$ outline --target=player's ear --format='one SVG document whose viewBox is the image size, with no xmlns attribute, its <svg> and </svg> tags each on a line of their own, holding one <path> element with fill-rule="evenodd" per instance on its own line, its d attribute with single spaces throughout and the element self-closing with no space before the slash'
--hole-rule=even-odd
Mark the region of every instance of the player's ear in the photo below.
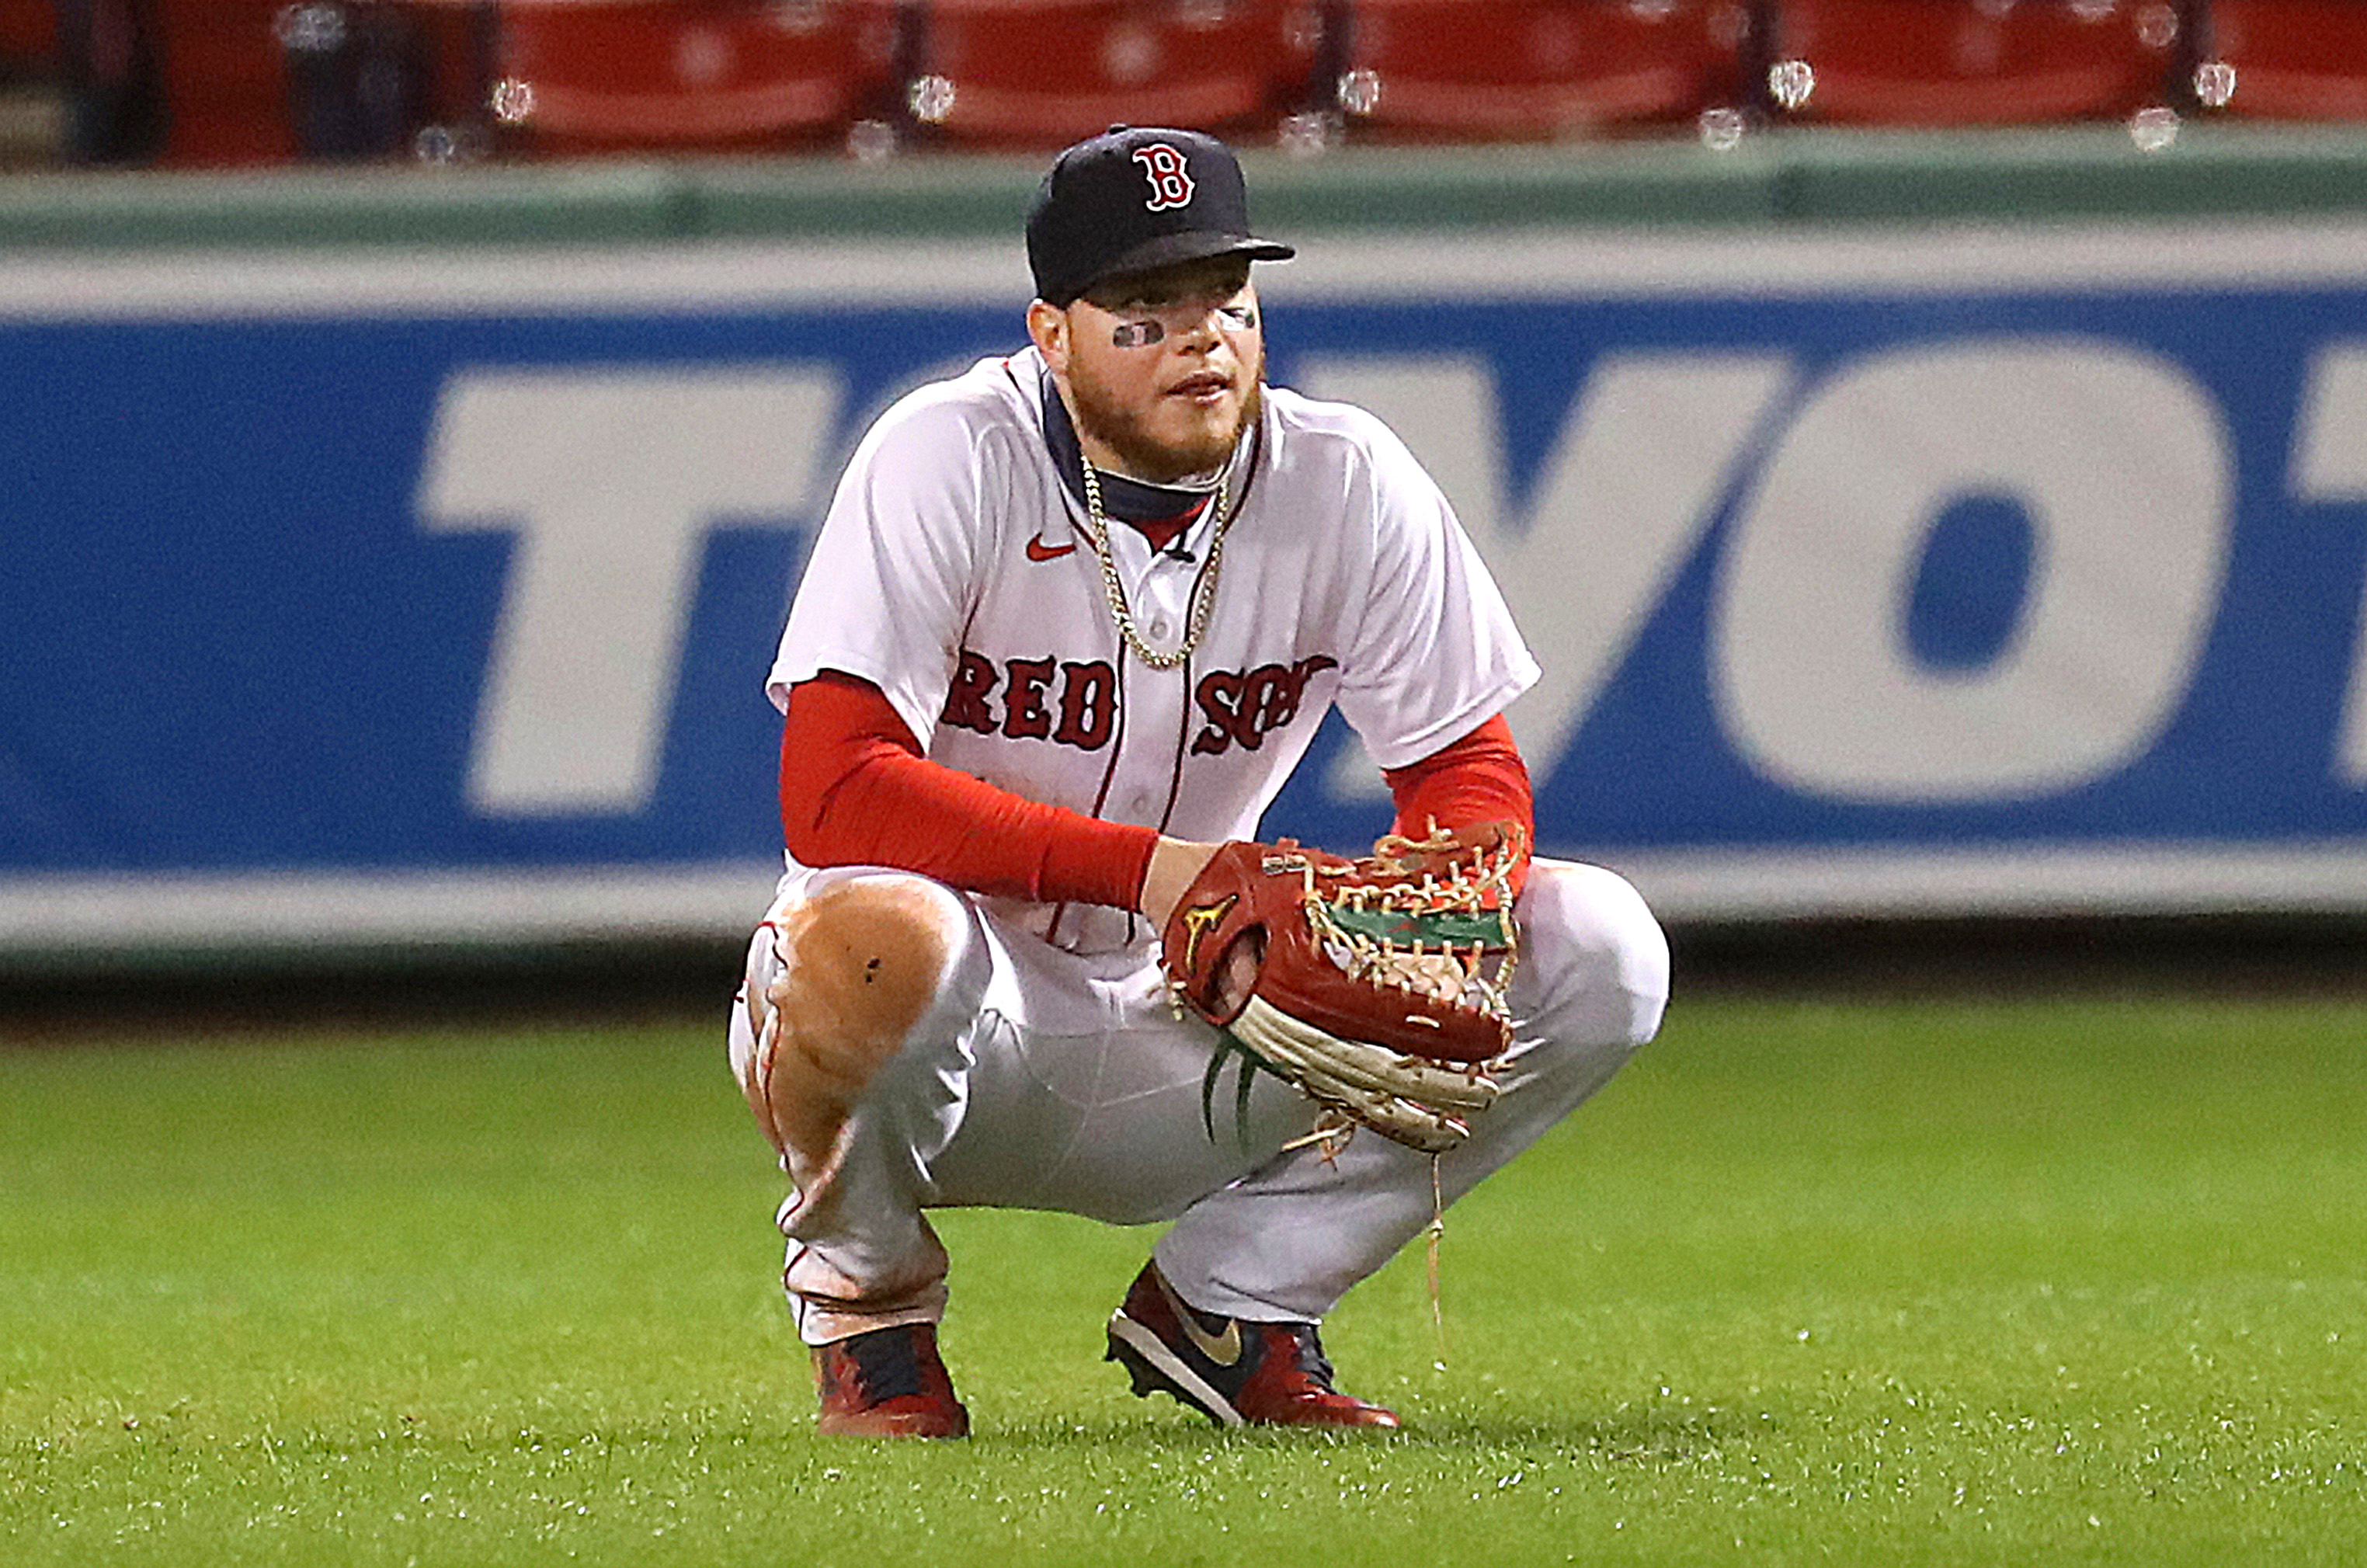
<svg viewBox="0 0 2367 1568">
<path fill-rule="evenodd" d="M 1038 298 L 1029 304 L 1026 319 L 1030 338 L 1055 373 L 1066 373 L 1069 342 L 1069 324 L 1067 312 Z"/>
</svg>

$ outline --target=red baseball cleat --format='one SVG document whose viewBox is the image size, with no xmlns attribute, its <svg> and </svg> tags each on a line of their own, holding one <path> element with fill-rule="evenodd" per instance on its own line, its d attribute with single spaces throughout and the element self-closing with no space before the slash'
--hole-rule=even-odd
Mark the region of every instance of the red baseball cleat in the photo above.
<svg viewBox="0 0 2367 1568">
<path fill-rule="evenodd" d="M 1146 1266 L 1108 1323 L 1108 1358 L 1127 1368 L 1138 1398 L 1163 1391 L 1224 1426 L 1260 1425 L 1395 1429 L 1401 1424 L 1394 1412 L 1340 1392 L 1332 1385 L 1332 1373 L 1312 1323 L 1248 1322 L 1200 1312 L 1178 1298 L 1154 1262 Z"/>
<path fill-rule="evenodd" d="M 967 1410 L 957 1398 L 936 1346 L 934 1324 L 918 1324 L 872 1331 L 813 1348 L 812 1362 L 821 1402 L 817 1429 L 821 1435 L 863 1437 L 966 1437 L 970 1431 Z"/>
</svg>

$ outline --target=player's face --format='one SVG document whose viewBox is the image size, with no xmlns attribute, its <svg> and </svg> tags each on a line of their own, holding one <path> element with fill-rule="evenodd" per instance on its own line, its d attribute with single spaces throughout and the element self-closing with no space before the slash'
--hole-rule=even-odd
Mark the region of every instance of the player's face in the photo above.
<svg viewBox="0 0 2367 1568">
<path fill-rule="evenodd" d="M 1068 306 L 1053 369 L 1065 379 L 1083 444 L 1097 462 L 1156 483 L 1206 473 L 1225 462 L 1259 404 L 1264 350 L 1257 300 L 1246 259 L 1219 257 L 1111 281 Z"/>
</svg>

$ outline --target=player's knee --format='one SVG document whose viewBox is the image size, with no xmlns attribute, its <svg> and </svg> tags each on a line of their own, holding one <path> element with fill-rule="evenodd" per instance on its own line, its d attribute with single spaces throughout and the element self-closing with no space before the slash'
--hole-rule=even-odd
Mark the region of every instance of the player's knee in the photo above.
<svg viewBox="0 0 2367 1568">
<path fill-rule="evenodd" d="M 1596 866 L 1541 859 L 1534 863 L 1520 910 L 1531 936 L 1544 994 L 1541 1009 L 1568 1018 L 1570 1029 L 1591 1044 L 1640 1047 L 1658 1032 L 1670 989 L 1670 950 L 1664 932 L 1636 888 L 1616 873 Z"/>
<path fill-rule="evenodd" d="M 901 1050 L 937 1003 L 969 937 L 969 911 L 960 899 L 941 885 L 915 876 L 879 872 L 832 881 L 777 902 L 753 938 L 733 1038 L 733 1062 L 753 1111 L 778 1148 L 817 1154 L 834 1142 L 838 1127 L 880 1070 Z"/>
</svg>

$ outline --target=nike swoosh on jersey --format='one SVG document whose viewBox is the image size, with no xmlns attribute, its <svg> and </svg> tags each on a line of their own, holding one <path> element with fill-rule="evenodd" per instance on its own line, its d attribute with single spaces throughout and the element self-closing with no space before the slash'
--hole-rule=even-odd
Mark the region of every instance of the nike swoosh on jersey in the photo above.
<svg viewBox="0 0 2367 1568">
<path fill-rule="evenodd" d="M 1222 1335 L 1212 1335 L 1202 1326 L 1193 1310 L 1184 1303 L 1162 1275 L 1153 1274 L 1154 1280 L 1186 1336 L 1196 1349 L 1218 1366 L 1232 1366 L 1240 1361 L 1243 1352 L 1239 1321 L 1229 1319 Z"/>
<path fill-rule="evenodd" d="M 1048 545 L 1039 535 L 1030 538 L 1025 546 L 1025 556 L 1032 562 L 1048 562 L 1072 553 L 1078 547 L 1073 540 L 1067 544 L 1056 547 Z"/>
</svg>

